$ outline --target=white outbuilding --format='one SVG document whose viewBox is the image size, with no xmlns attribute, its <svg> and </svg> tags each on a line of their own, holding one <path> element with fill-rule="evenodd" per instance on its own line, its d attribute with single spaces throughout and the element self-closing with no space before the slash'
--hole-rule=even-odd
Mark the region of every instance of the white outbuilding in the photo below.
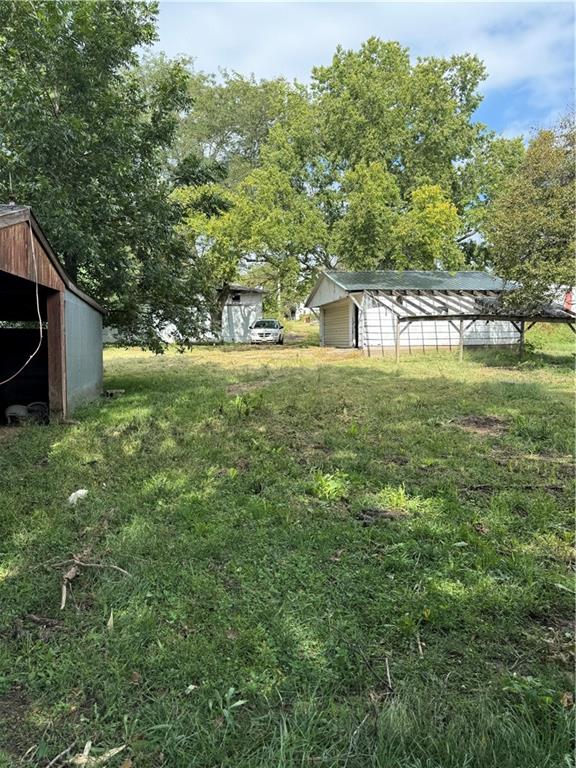
<svg viewBox="0 0 576 768">
<path fill-rule="evenodd" d="M 250 343 L 250 328 L 255 321 L 261 319 L 263 315 L 263 297 L 265 290 L 259 287 L 253 287 L 233 284 L 228 287 L 228 294 L 222 311 L 221 340 L 227 343 Z"/>
<path fill-rule="evenodd" d="M 404 270 L 361 272 L 330 271 L 321 274 L 305 305 L 320 311 L 320 345 L 344 348 L 360 348 L 369 354 L 373 351 L 394 351 L 398 359 L 400 351 L 453 348 L 462 350 L 464 346 L 509 345 L 519 344 L 522 350 L 525 330 L 535 322 L 565 322 L 573 326 L 576 316 L 559 305 L 551 305 L 535 313 L 508 310 L 501 302 L 502 295 L 513 288 L 499 277 L 480 271 L 457 272 Z"/>
</svg>

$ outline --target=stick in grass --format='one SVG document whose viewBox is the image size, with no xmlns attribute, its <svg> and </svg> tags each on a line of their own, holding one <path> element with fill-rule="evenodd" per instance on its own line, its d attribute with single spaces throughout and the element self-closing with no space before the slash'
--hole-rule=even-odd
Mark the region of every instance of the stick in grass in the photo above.
<svg viewBox="0 0 576 768">
<path fill-rule="evenodd" d="M 419 655 L 422 659 L 424 655 L 423 648 L 419 633 L 416 633 L 416 637 Z"/>
<path fill-rule="evenodd" d="M 385 657 L 385 661 L 387 678 L 388 687 L 391 693 L 393 692 L 393 687 L 392 682 L 389 665 L 388 657 Z"/>
<path fill-rule="evenodd" d="M 47 764 L 46 768 L 51 768 L 55 765 L 70 752 L 75 745 L 76 742 L 74 741 L 64 750 L 57 755 Z"/>
<path fill-rule="evenodd" d="M 127 576 L 132 576 L 129 572 L 122 568 L 113 564 L 103 563 L 90 563 L 82 561 L 77 558 L 70 559 L 50 564 L 52 568 L 71 564 L 79 567 L 96 568 L 109 568 L 118 571 Z"/>
</svg>

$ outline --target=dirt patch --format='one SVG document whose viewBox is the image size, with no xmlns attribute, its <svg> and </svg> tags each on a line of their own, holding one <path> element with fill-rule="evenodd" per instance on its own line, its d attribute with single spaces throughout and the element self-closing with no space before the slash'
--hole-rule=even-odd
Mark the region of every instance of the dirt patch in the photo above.
<svg viewBox="0 0 576 768">
<path fill-rule="evenodd" d="M 388 464 L 392 464 L 400 466 L 404 466 L 408 464 L 410 460 L 406 457 L 401 455 L 390 455 L 392 456 L 387 456 L 383 458 L 384 463 Z"/>
<path fill-rule="evenodd" d="M 226 390 L 227 394 L 232 395 L 240 395 L 245 394 L 252 391 L 263 388 L 268 382 L 267 380 L 258 381 L 241 383 L 232 384 L 227 386 Z"/>
<path fill-rule="evenodd" d="M 373 525 L 379 521 L 382 520 L 390 521 L 401 520 L 409 516 L 405 511 L 398 509 L 372 509 L 368 508 L 362 510 L 356 515 L 356 519 L 361 523 L 363 527 L 367 527 Z"/>
<path fill-rule="evenodd" d="M 564 666 L 573 669 L 575 658 L 574 644 L 575 628 L 574 621 L 557 617 L 552 617 L 540 622 L 544 633 L 543 640 L 547 650 L 546 656 L 554 661 L 558 662 Z"/>
<path fill-rule="evenodd" d="M 0 442 L 7 440 L 14 436 L 18 433 L 18 429 L 13 427 L 7 426 L 0 426 Z"/>
<path fill-rule="evenodd" d="M 21 757 L 34 742 L 34 730 L 30 724 L 28 716 L 30 712 L 31 705 L 26 695 L 21 687 L 16 686 L 0 696 L 0 746 L 7 752 L 17 758 Z"/>
<path fill-rule="evenodd" d="M 457 425 L 461 428 L 468 432 L 476 434 L 485 435 L 498 436 L 504 433 L 507 429 L 507 425 L 505 421 L 497 417 L 487 416 L 481 416 L 471 415 L 457 420 Z"/>
</svg>

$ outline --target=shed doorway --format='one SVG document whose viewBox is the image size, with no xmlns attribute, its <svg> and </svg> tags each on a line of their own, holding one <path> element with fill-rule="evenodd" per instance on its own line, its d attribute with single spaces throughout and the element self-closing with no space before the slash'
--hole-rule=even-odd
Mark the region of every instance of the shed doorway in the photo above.
<svg viewBox="0 0 576 768">
<path fill-rule="evenodd" d="M 7 424 L 6 408 L 16 405 L 27 407 L 32 404 L 44 403 L 47 407 L 46 416 L 61 413 L 62 408 L 61 385 L 58 362 L 58 355 L 62 342 L 58 321 L 60 294 L 42 285 L 38 286 L 37 299 L 35 282 L 0 270 L 0 382 L 8 381 L 0 386 L 0 424 Z M 40 340 L 39 308 L 42 327 L 42 339 Z"/>
</svg>

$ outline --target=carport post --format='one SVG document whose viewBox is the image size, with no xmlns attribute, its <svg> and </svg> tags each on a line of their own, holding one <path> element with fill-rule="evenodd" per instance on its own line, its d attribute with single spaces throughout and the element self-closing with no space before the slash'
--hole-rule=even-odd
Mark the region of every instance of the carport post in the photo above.
<svg viewBox="0 0 576 768">
<path fill-rule="evenodd" d="M 400 358 L 400 323 L 399 318 L 396 318 L 395 329 L 395 360 L 398 365 Z"/>
<path fill-rule="evenodd" d="M 525 321 L 520 319 L 520 323 L 519 334 L 520 332 L 519 341 L 519 356 L 521 360 L 524 357 L 525 339 Z"/>
<path fill-rule="evenodd" d="M 64 318 L 64 293 L 55 291 L 47 297 L 47 341 L 48 363 L 48 382 L 50 418 L 56 420 L 66 418 L 66 374 L 64 345 L 65 341 Z"/>
<path fill-rule="evenodd" d="M 461 362 L 463 361 L 464 339 L 464 334 L 463 319 L 459 319 L 459 361 Z"/>
</svg>

